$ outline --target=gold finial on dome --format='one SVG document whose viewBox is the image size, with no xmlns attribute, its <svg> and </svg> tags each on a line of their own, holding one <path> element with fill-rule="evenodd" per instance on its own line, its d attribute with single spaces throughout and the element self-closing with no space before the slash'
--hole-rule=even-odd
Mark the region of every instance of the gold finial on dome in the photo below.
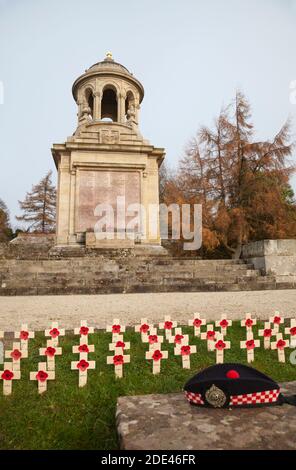
<svg viewBox="0 0 296 470">
<path fill-rule="evenodd" d="M 111 52 L 109 50 L 106 54 L 106 59 L 111 60 L 109 59 L 113 60 L 113 56 Z"/>
</svg>

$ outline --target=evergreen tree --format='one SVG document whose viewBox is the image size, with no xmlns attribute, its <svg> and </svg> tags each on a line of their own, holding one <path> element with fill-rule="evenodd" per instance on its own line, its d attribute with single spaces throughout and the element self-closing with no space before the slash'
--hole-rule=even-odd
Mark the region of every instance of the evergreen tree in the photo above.
<svg viewBox="0 0 296 470">
<path fill-rule="evenodd" d="M 30 225 L 28 227 L 28 231 L 42 232 L 42 233 L 54 231 L 55 227 L 56 203 L 56 190 L 51 181 L 52 172 L 50 170 L 46 175 L 39 183 L 33 186 L 31 192 L 27 193 L 24 201 L 19 201 L 20 207 L 24 214 L 15 218 L 18 220 Z"/>
<path fill-rule="evenodd" d="M 12 237 L 12 230 L 10 226 L 9 213 L 9 212 L 6 205 L 2 199 L 0 199 L 0 242 L 4 242 L 10 240 Z"/>
</svg>

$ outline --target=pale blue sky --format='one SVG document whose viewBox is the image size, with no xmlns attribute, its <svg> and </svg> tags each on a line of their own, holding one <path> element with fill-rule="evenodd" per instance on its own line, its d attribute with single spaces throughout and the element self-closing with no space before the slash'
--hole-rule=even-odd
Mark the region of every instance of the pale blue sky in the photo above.
<svg viewBox="0 0 296 470">
<path fill-rule="evenodd" d="M 210 124 L 222 105 L 231 101 L 237 87 L 241 88 L 251 100 L 256 125 L 261 139 L 271 137 L 280 127 L 289 115 L 293 115 L 296 134 L 296 106 L 289 102 L 289 83 L 296 79 L 296 0 L 68 0 L 0 0 L 0 80 L 4 86 L 4 103 L 0 105 L 0 197 L 8 204 L 12 217 L 19 212 L 17 201 L 51 168 L 56 173 L 50 151 L 51 144 L 61 142 L 76 129 L 76 106 L 71 94 L 72 83 L 89 66 L 104 58 L 106 51 L 112 50 L 115 60 L 126 66 L 144 85 L 146 95 L 142 104 L 140 127 L 143 135 L 155 145 L 167 148 L 167 162 L 173 167 L 182 154 L 185 145 L 201 124 Z"/>
</svg>

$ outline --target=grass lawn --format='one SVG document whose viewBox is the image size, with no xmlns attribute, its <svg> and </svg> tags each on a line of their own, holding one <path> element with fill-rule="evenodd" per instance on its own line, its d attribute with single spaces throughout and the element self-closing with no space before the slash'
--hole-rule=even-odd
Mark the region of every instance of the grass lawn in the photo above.
<svg viewBox="0 0 296 470">
<path fill-rule="evenodd" d="M 162 360 L 160 376 L 153 376 L 151 361 L 146 361 L 145 355 L 148 345 L 141 342 L 140 334 L 128 329 L 123 338 L 131 343 L 131 363 L 124 366 L 124 378 L 115 380 L 114 367 L 106 364 L 106 356 L 113 354 L 108 351 L 108 345 L 111 340 L 111 333 L 99 332 L 89 336 L 89 344 L 95 344 L 95 353 L 89 353 L 89 360 L 96 360 L 96 370 L 88 370 L 88 382 L 85 388 L 78 389 L 78 372 L 70 369 L 70 360 L 78 360 L 78 355 L 72 354 L 72 346 L 79 343 L 78 336 L 70 335 L 60 338 L 60 345 L 63 349 L 63 356 L 56 356 L 56 381 L 48 381 L 48 391 L 40 397 L 37 392 L 37 382 L 28 380 L 30 371 L 37 371 L 37 362 L 45 362 L 45 358 L 39 356 L 39 347 L 46 346 L 46 339 L 42 333 L 36 334 L 36 339 L 29 342 L 29 358 L 21 361 L 22 379 L 14 382 L 12 395 L 8 397 L 0 396 L 0 449 L 96 449 L 109 450 L 118 448 L 115 421 L 116 400 L 118 396 L 142 394 L 176 392 L 181 391 L 186 380 L 201 369 L 215 363 L 215 353 L 207 353 L 206 342 L 193 337 L 193 328 L 184 327 L 183 332 L 190 333 L 190 344 L 196 344 L 198 353 L 191 356 L 191 370 L 182 370 L 181 357 L 173 356 L 173 346 L 165 341 L 161 349 L 169 351 L 169 360 Z M 289 364 L 278 364 L 277 351 L 264 351 L 263 346 L 255 351 L 255 361 L 252 365 L 278 381 L 296 380 L 296 367 Z M 245 339 L 245 331 L 238 322 L 234 322 L 226 339 L 231 341 L 231 350 L 225 351 L 225 362 L 235 362 L 246 363 L 246 350 L 239 350 L 239 341 Z M 263 322 L 253 329 L 257 338 L 257 329 L 263 327 Z M 287 360 L 291 350 L 287 348 L 286 352 Z"/>
</svg>

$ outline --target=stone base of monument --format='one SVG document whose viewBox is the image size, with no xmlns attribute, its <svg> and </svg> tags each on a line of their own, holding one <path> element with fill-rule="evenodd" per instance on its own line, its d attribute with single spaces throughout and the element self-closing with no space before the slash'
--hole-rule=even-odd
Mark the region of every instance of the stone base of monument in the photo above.
<svg viewBox="0 0 296 470">
<path fill-rule="evenodd" d="M 99 249 L 121 249 L 134 248 L 135 244 L 135 241 L 131 239 L 125 239 L 121 240 L 117 239 L 101 239 L 97 238 L 94 232 L 86 232 L 85 237 L 85 244 L 86 248 Z"/>
<path fill-rule="evenodd" d="M 192 406 L 186 400 L 183 393 L 173 393 L 171 394 L 119 397 L 117 405 L 117 427 L 121 448 L 125 450 L 296 450 L 296 407 L 288 405 L 246 409 L 211 409 Z M 296 394 L 296 382 L 282 384 L 282 391 L 286 394 Z"/>
</svg>

